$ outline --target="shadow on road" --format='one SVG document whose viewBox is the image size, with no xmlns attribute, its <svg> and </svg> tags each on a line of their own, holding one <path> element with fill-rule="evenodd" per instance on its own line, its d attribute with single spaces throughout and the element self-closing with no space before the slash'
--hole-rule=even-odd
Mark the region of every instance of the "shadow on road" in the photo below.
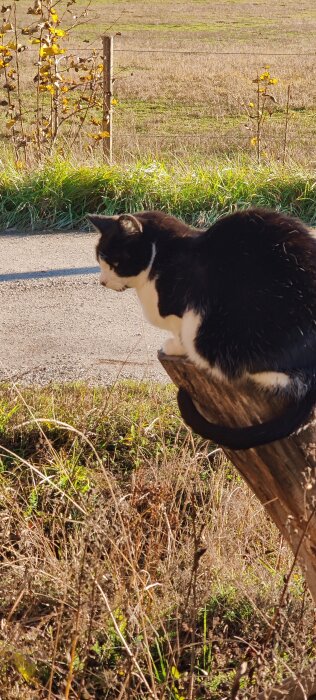
<svg viewBox="0 0 316 700">
<path fill-rule="evenodd" d="M 10 273 L 0 274 L 0 282 L 7 282 L 23 280 L 39 279 L 44 278 L 63 277 L 67 277 L 77 275 L 85 275 L 94 274 L 98 273 L 100 269 L 99 266 L 95 266 L 91 267 L 69 268 L 50 269 L 50 270 Z"/>
</svg>

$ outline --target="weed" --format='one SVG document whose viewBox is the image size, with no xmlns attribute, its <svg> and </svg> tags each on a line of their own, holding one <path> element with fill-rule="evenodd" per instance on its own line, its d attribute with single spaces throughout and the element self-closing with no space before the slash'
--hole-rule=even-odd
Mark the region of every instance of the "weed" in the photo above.
<svg viewBox="0 0 316 700">
<path fill-rule="evenodd" d="M 271 76 L 270 70 L 270 66 L 265 66 L 264 71 L 253 80 L 253 83 L 256 83 L 256 97 L 255 101 L 250 101 L 246 107 L 249 120 L 254 131 L 254 134 L 251 138 L 251 145 L 256 148 L 257 161 L 260 165 L 262 153 L 262 145 L 263 129 L 267 116 L 271 117 L 275 109 L 276 99 L 272 93 L 274 84 L 275 86 L 278 82 L 278 78 Z M 267 148 L 266 144 L 264 147 Z"/>
</svg>

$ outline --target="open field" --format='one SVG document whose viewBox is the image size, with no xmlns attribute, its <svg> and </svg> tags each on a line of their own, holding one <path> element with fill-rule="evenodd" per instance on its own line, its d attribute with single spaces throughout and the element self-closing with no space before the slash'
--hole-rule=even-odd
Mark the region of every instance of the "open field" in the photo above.
<svg viewBox="0 0 316 700">
<path fill-rule="evenodd" d="M 284 138 L 287 86 L 291 86 L 288 159 L 315 164 L 315 113 L 316 57 L 314 48 L 316 29 L 316 9 L 312 0 L 307 0 L 298 7 L 296 0 L 280 3 L 264 0 L 254 3 L 230 1 L 222 2 L 160 2 L 149 5 L 143 2 L 99 2 L 93 0 L 89 14 L 90 22 L 77 29 L 69 41 L 79 55 L 86 55 L 88 48 L 100 46 L 99 36 L 103 32 L 120 33 L 115 39 L 115 94 L 118 99 L 114 119 L 115 158 L 120 161 L 147 156 L 164 157 L 202 157 L 223 153 L 232 157 L 242 153 L 252 153 L 250 139 L 252 122 L 247 117 L 246 105 L 253 99 L 255 86 L 252 81 L 265 65 L 269 64 L 271 74 L 280 80 L 273 90 L 275 98 L 274 113 L 266 125 L 263 146 L 268 158 L 281 159 Z M 25 93 L 30 91 L 33 68 L 34 47 L 23 53 Z M 18 9 L 21 26 L 31 21 L 26 15 L 27 3 L 20 4 Z M 84 5 L 83 0 L 77 0 L 76 15 Z M 78 156 L 83 146 L 79 140 L 77 146 Z M 89 44 L 81 43 L 88 38 Z M 96 153 L 101 151 L 97 144 Z"/>
<path fill-rule="evenodd" d="M 77 384 L 34 389 L 1 386 L 0 418 L 1 544 L 0 696 L 6 700 L 117 698 L 175 700 L 192 697 L 222 700 L 229 697 L 240 661 L 248 659 L 248 670 L 241 682 L 243 700 L 257 699 L 259 690 L 290 672 L 302 670 L 314 657 L 315 632 L 313 611 L 300 572 L 295 569 L 271 636 L 268 634 L 292 559 L 279 534 L 223 454 L 191 436 L 178 417 L 173 387 L 129 382 L 109 388 L 90 388 Z"/>
</svg>

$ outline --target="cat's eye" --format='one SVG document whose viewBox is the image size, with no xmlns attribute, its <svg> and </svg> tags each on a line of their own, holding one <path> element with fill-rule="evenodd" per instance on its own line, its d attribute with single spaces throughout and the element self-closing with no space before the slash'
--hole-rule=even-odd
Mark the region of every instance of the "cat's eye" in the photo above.
<svg viewBox="0 0 316 700">
<path fill-rule="evenodd" d="M 112 268 L 116 268 L 119 264 L 117 261 L 113 261 L 108 258 L 108 256 L 102 253 L 99 253 L 99 258 L 106 263 Z"/>
</svg>

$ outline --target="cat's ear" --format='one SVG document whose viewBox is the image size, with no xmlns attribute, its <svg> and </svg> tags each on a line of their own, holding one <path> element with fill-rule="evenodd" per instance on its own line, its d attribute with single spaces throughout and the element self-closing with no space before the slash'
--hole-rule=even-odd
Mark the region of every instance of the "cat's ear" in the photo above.
<svg viewBox="0 0 316 700">
<path fill-rule="evenodd" d="M 128 235 L 133 235 L 141 233 L 143 229 L 141 224 L 139 220 L 134 216 L 130 214 L 123 214 L 118 217 L 118 222 L 122 231 Z"/>
<path fill-rule="evenodd" d="M 107 231 L 109 224 L 113 219 L 118 217 L 113 217 L 109 216 L 94 214 L 87 214 L 86 217 L 91 224 L 96 228 L 98 232 L 103 233 Z"/>
</svg>

